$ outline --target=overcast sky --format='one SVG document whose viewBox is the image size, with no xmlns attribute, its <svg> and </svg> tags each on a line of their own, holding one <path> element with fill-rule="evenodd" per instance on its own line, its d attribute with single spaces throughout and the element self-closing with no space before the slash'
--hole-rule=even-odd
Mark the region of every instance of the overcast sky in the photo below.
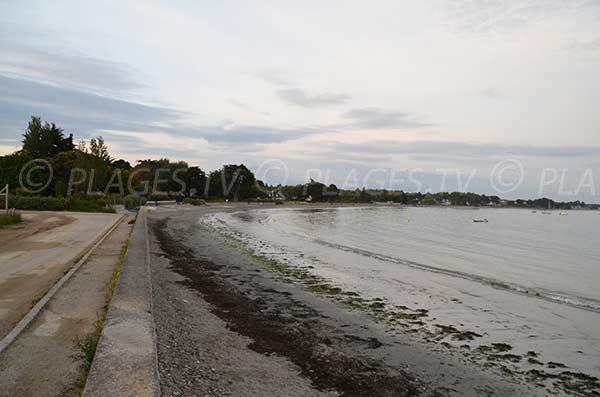
<svg viewBox="0 0 600 397">
<path fill-rule="evenodd" d="M 472 190 L 511 197 L 543 195 L 566 200 L 600 201 L 600 58 L 600 2 L 596 0 L 380 1 L 132 1 L 3 1 L 0 5 L 0 155 L 15 151 L 31 114 L 56 123 L 79 139 L 103 135 L 114 157 L 135 160 L 162 156 L 190 162 L 208 170 L 230 162 L 245 162 L 270 183 L 298 183 L 310 176 L 348 188 L 363 184 L 408 190 Z"/>
</svg>

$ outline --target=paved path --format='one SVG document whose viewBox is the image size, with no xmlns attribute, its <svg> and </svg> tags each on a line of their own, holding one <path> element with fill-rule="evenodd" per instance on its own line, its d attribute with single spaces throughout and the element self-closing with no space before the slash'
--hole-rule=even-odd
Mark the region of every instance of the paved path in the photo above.
<svg viewBox="0 0 600 397">
<path fill-rule="evenodd" d="M 0 338 L 4 337 L 33 305 L 33 303 L 42 297 L 50 288 L 96 240 L 107 231 L 120 215 L 114 214 L 47 212 L 25 212 L 25 223 L 13 227 L 3 228 L 0 232 Z"/>
<path fill-rule="evenodd" d="M 78 357 L 82 352 L 76 344 L 94 331 L 95 322 L 103 316 L 106 303 L 106 287 L 120 258 L 121 251 L 129 235 L 132 226 L 128 224 L 129 216 L 97 248 L 77 272 L 56 294 L 33 322 L 0 356 L 0 396 L 63 396 L 78 395 L 83 385 L 81 366 L 83 360 Z M 87 216 L 86 220 L 99 218 Z"/>
<path fill-rule="evenodd" d="M 157 369 L 155 328 L 153 318 L 152 291 L 147 230 L 145 209 L 139 213 L 131 237 L 128 251 L 124 261 L 119 281 L 107 315 L 106 321 L 89 376 L 82 397 L 122 397 L 160 396 L 160 388 Z"/>
</svg>

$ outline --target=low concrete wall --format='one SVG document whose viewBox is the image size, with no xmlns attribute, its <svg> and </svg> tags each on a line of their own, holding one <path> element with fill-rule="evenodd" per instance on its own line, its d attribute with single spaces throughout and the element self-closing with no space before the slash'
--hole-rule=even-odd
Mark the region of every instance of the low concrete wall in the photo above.
<svg viewBox="0 0 600 397">
<path fill-rule="evenodd" d="M 160 396 L 160 389 L 156 351 L 156 338 L 152 310 L 152 289 L 149 256 L 149 250 L 145 210 L 142 208 L 137 218 L 116 290 L 109 308 L 105 325 L 83 394 L 84 397 L 101 396 Z"/>
</svg>

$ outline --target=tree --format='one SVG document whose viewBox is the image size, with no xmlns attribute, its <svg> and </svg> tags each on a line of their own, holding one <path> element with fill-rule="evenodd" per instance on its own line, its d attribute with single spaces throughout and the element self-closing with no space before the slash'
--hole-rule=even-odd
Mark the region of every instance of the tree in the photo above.
<svg viewBox="0 0 600 397">
<path fill-rule="evenodd" d="M 100 137 L 90 139 L 90 154 L 105 162 L 111 163 L 112 160 L 109 154 L 108 149 L 106 145 L 102 136 L 98 136 Z"/>
<path fill-rule="evenodd" d="M 73 151 L 68 152 L 61 152 L 51 158 L 50 161 L 53 171 L 53 179 L 48 193 L 53 193 L 58 196 L 66 196 L 67 192 L 67 188 L 75 162 L 77 158 L 77 152 Z"/>
<path fill-rule="evenodd" d="M 255 176 L 244 164 L 236 165 L 234 164 L 224 165 L 220 173 L 223 194 L 225 198 L 233 199 L 235 201 L 256 197 L 258 189 L 257 189 Z"/>
<path fill-rule="evenodd" d="M 84 141 L 79 143 L 73 167 L 81 170 L 85 178 L 76 186 L 72 187 L 75 191 L 82 190 L 92 193 L 100 193 L 104 191 L 112 175 L 111 158 L 107 148 L 102 137 L 90 139 L 89 148 Z M 79 181 L 79 178 L 73 178 Z"/>
<path fill-rule="evenodd" d="M 21 150 L 33 158 L 39 158 L 48 159 L 62 152 L 74 150 L 73 139 L 72 135 L 65 137 L 62 129 L 57 127 L 54 123 L 50 123 L 46 122 L 42 124 L 41 118 L 32 116 L 26 132 L 23 136 L 23 148 Z"/>
<path fill-rule="evenodd" d="M 121 159 L 111 162 L 113 163 L 111 164 L 113 168 L 123 170 L 129 170 L 133 167 L 131 165 L 128 161 Z"/>
<path fill-rule="evenodd" d="M 372 200 L 370 195 L 364 187 L 360 192 L 359 199 L 360 202 L 364 203 L 369 202 Z"/>
<path fill-rule="evenodd" d="M 200 196 L 204 195 L 207 179 L 205 172 L 198 167 L 194 166 L 193 167 L 189 167 L 183 176 L 183 180 L 185 183 L 185 190 L 188 195 L 193 196 Z"/>
<path fill-rule="evenodd" d="M 15 187 L 19 186 L 19 176 L 22 169 L 31 159 L 29 155 L 22 151 L 17 151 L 17 152 L 1 157 L 0 158 L 0 186 L 7 184 Z"/>
</svg>

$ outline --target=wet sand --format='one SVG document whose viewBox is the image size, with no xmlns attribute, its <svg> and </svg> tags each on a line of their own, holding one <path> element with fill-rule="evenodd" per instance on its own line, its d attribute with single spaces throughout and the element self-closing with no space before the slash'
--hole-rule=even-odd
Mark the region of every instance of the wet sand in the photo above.
<svg viewBox="0 0 600 397">
<path fill-rule="evenodd" d="M 334 243 L 342 239 L 349 225 L 343 219 L 349 211 L 337 211 L 326 206 L 313 206 L 308 210 L 300 211 L 296 208 L 259 211 L 238 211 L 210 214 L 202 218 L 202 223 L 237 241 L 240 248 L 249 251 L 271 269 L 319 294 L 349 307 L 366 312 L 395 332 L 403 335 L 410 334 L 436 349 L 458 352 L 476 365 L 497 368 L 509 379 L 546 385 L 550 390 L 559 389 L 569 393 L 588 395 L 598 388 L 600 350 L 597 341 L 600 330 L 599 313 L 523 291 L 507 288 L 496 280 L 492 283 L 480 282 L 445 272 L 443 267 L 423 269 L 427 265 L 428 246 L 415 241 L 424 259 L 415 264 L 401 261 L 411 248 L 405 240 L 397 242 L 405 247 L 394 257 L 381 257 L 376 248 L 379 238 L 393 244 L 389 236 L 364 235 L 365 242 L 357 242 L 365 251 L 349 244 L 341 245 Z M 411 212 L 411 208 L 396 208 L 393 215 L 386 209 L 363 206 L 357 212 L 380 218 L 382 213 L 391 216 L 404 212 Z M 322 218 L 334 218 L 338 224 L 330 229 L 326 223 L 317 227 Z M 419 212 L 432 212 L 449 210 L 422 208 Z M 367 224 L 362 224 L 373 233 L 380 233 Z M 540 279 L 523 279 L 536 283 L 545 276 L 540 273 Z M 331 235 L 324 235 L 320 227 L 325 227 Z M 291 219 L 305 226 L 298 229 Z M 304 230 L 312 230 L 312 234 L 305 236 Z M 570 260 L 576 261 L 577 255 L 572 253 Z M 474 249 L 466 243 L 465 249 Z M 444 260 L 443 255 L 435 258 Z"/>
<path fill-rule="evenodd" d="M 441 344 L 425 343 L 411 332 L 391 332 L 387 323 L 359 305 L 350 305 L 323 291 L 324 285 L 296 280 L 276 265 L 253 255 L 233 240 L 199 224 L 199 218 L 212 212 L 254 207 L 252 205 L 158 208 L 149 216 L 152 233 L 156 283 L 155 289 L 160 286 L 162 296 L 155 298 L 159 359 L 159 367 L 164 388 L 171 391 L 205 392 L 209 395 L 227 395 L 252 377 L 252 371 L 242 371 L 247 367 L 241 359 L 239 369 L 225 364 L 258 352 L 266 367 L 287 368 L 284 375 L 273 370 L 270 377 L 291 377 L 290 370 L 297 371 L 300 390 L 309 382 L 312 393 L 336 393 L 340 395 L 546 395 L 552 392 L 562 395 L 590 395 L 598 385 L 596 380 L 564 370 L 550 377 L 543 369 L 521 377 L 508 373 L 503 364 L 517 358 L 511 356 L 510 347 L 499 343 L 489 346 L 489 365 L 473 362 L 458 349 L 449 349 Z M 219 340 L 219 335 L 236 335 L 246 340 L 247 346 L 226 353 L 215 344 L 198 344 L 198 338 L 205 330 L 209 315 L 227 328 L 220 331 L 211 320 L 212 340 Z M 180 320 L 177 315 L 201 306 L 211 313 L 196 313 L 199 318 Z M 449 327 L 439 327 L 439 334 L 468 339 L 470 335 Z M 408 315 L 411 321 L 418 321 L 425 313 L 418 311 Z M 189 362 L 184 373 L 177 371 L 177 362 Z M 186 298 L 177 299 L 173 296 L 179 289 L 187 292 Z M 368 302 L 370 309 L 378 309 L 378 302 Z M 189 340 L 188 345 L 178 337 Z"/>
</svg>

